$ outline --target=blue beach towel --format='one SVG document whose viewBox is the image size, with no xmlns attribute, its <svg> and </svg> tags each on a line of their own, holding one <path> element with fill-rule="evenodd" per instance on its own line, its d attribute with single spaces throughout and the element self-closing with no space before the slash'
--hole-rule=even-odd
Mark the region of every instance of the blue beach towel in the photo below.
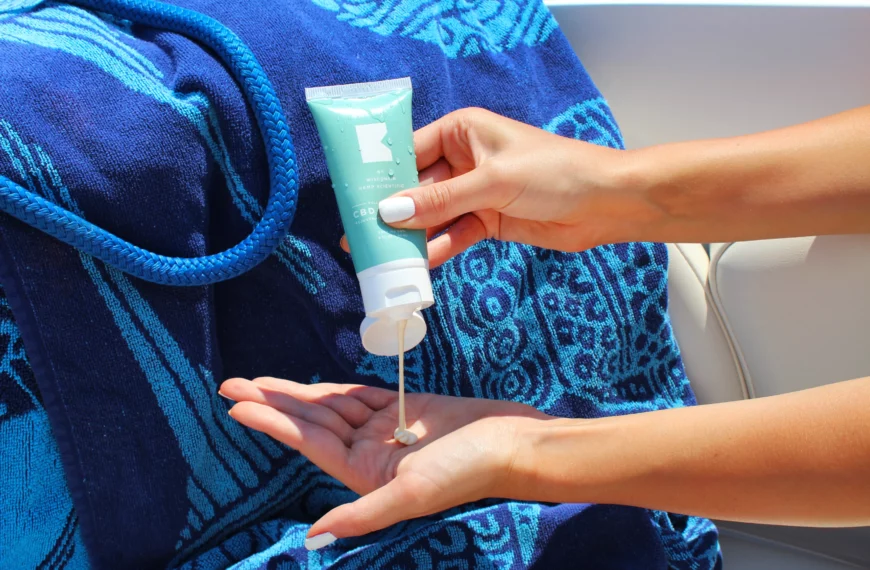
<svg viewBox="0 0 870 570">
<path fill-rule="evenodd" d="M 0 568 L 369 568 L 706 569 L 721 566 L 715 527 L 703 519 L 619 506 L 484 501 L 309 553 L 301 546 L 308 526 L 331 507 L 355 498 L 346 488 L 282 445 L 231 421 L 216 388 L 225 377 L 269 375 L 305 382 L 350 382 L 395 388 L 397 361 L 364 353 L 357 333 L 363 309 L 350 259 L 337 246 L 342 232 L 315 128 L 303 100 L 303 87 L 411 76 L 416 128 L 460 107 L 480 106 L 563 135 L 619 148 L 622 143 L 612 115 L 540 0 L 279 0 L 245 3 L 228 0 L 177 0 L 177 4 L 206 13 L 233 30 L 251 47 L 277 90 L 296 144 L 300 181 L 298 209 L 290 235 L 267 261 L 239 278 L 208 287 L 172 288 L 132 278 L 4 214 L 0 219 L 0 457 Z M 0 0 L 0 174 L 148 250 L 187 258 L 223 250 L 246 237 L 263 210 L 270 189 L 262 142 L 238 86 L 212 52 L 192 39 L 68 4 L 30 0 Z M 406 359 L 409 390 L 525 402 L 557 416 L 595 417 L 694 404 L 666 314 L 666 249 L 660 244 L 622 244 L 569 255 L 506 243 L 481 243 L 433 273 L 437 304 L 426 312 L 430 335 Z"/>
</svg>

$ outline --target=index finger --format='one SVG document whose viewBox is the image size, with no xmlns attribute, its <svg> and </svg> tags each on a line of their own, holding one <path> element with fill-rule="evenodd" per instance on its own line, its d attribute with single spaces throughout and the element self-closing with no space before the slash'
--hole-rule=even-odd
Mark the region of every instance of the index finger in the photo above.
<svg viewBox="0 0 870 570">
<path fill-rule="evenodd" d="M 443 117 L 421 128 L 414 133 L 414 148 L 416 156 L 416 164 L 419 172 L 431 166 L 444 156 L 443 141 L 441 132 L 444 124 L 449 118 Z"/>
</svg>

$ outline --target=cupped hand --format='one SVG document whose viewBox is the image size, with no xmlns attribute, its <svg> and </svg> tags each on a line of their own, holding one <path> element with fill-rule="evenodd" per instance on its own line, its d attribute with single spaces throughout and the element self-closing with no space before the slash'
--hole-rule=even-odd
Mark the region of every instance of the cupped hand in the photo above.
<svg viewBox="0 0 870 570">
<path fill-rule="evenodd" d="M 384 221 L 396 227 L 429 230 L 429 263 L 434 267 L 483 239 L 492 238 L 565 251 L 579 251 L 603 244 L 630 240 L 639 221 L 655 213 L 630 189 L 630 153 L 559 136 L 481 109 L 464 109 L 450 114 L 417 131 L 414 139 L 421 184 L 419 188 L 405 190 L 381 202 L 379 210 Z M 346 239 L 341 244 L 347 250 Z"/>
<path fill-rule="evenodd" d="M 418 436 L 418 443 L 407 447 L 392 438 L 398 419 L 398 393 L 388 390 L 356 385 L 332 384 L 307 385 L 271 378 L 259 378 L 252 381 L 236 378 L 223 383 L 219 393 L 236 402 L 229 414 L 242 424 L 265 433 L 297 450 L 326 472 L 363 496 L 356 501 L 333 509 L 311 527 L 309 537 L 327 537 L 313 540 L 323 546 L 333 537 L 342 538 L 367 534 L 404 520 L 435 513 L 465 503 L 500 495 L 501 487 L 508 476 L 516 450 L 517 434 L 524 426 L 551 418 L 533 408 L 519 403 L 414 393 L 406 395 L 407 428 Z"/>
</svg>

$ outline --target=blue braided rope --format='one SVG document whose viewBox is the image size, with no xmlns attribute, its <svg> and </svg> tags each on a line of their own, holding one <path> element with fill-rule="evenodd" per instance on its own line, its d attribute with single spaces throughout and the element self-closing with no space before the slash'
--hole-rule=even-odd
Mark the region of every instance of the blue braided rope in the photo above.
<svg viewBox="0 0 870 570">
<path fill-rule="evenodd" d="M 268 257 L 280 244 L 288 232 L 296 210 L 298 178 L 294 148 L 282 108 L 272 86 L 252 52 L 236 35 L 216 20 L 198 12 L 150 0 L 73 0 L 72 3 L 157 28 L 166 29 L 198 40 L 215 51 L 241 86 L 247 100 L 251 105 L 265 143 L 270 174 L 271 192 L 264 214 L 251 233 L 242 242 L 223 252 L 196 258 L 169 257 L 144 250 L 98 227 L 79 216 L 0 176 L 0 210 L 124 272 L 151 282 L 180 286 L 200 286 L 230 279 L 251 269 Z"/>
</svg>

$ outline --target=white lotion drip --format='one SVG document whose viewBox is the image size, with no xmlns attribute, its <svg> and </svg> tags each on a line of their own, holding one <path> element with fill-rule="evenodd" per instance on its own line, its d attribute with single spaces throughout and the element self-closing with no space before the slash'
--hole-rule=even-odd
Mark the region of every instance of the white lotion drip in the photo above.
<svg viewBox="0 0 870 570">
<path fill-rule="evenodd" d="M 404 343 L 407 320 L 400 320 L 398 323 L 398 340 L 399 352 L 398 356 L 399 370 L 399 414 L 398 421 L 399 425 L 393 434 L 396 440 L 405 445 L 412 445 L 416 443 L 418 439 L 417 435 L 407 429 L 405 410 L 404 366 Z"/>
</svg>

